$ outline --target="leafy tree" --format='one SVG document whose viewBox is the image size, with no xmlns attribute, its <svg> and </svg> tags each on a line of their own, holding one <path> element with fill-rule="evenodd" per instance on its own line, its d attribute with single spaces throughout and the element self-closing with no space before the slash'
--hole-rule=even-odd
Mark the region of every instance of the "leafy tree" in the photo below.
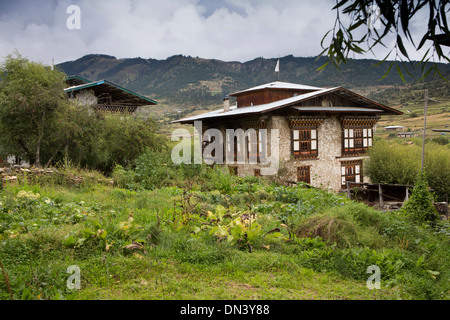
<svg viewBox="0 0 450 320">
<path fill-rule="evenodd" d="M 107 115 L 102 122 L 98 138 L 96 144 L 97 158 L 94 162 L 97 168 L 105 172 L 111 172 L 116 163 L 125 167 L 132 163 L 131 162 L 148 149 L 152 150 L 157 153 L 166 148 L 168 139 L 157 132 L 157 124 L 150 118 L 146 119 L 137 117 L 118 115 Z"/>
<path fill-rule="evenodd" d="M 420 171 L 417 177 L 411 196 L 401 209 L 401 211 L 406 217 L 415 222 L 421 223 L 422 222 L 431 222 L 436 221 L 439 217 L 438 213 L 434 205 L 434 200 L 432 195 L 429 190 L 427 180 L 424 171 Z"/>
<path fill-rule="evenodd" d="M 369 151 L 370 159 L 364 163 L 364 172 L 370 179 L 374 183 L 406 184 L 413 185 L 415 181 L 415 177 L 421 166 L 421 143 L 417 144 L 407 145 L 385 140 L 376 140 L 374 144 Z M 444 201 L 445 195 L 450 193 L 450 168 L 448 165 L 448 160 L 450 156 L 450 149 L 437 143 L 427 142 L 425 150 L 425 168 L 427 180 L 430 186 L 434 191 L 437 199 Z"/>
<path fill-rule="evenodd" d="M 73 101 L 68 101 L 64 108 L 58 109 L 57 120 L 54 125 L 48 128 L 49 132 L 43 142 L 42 158 L 46 161 L 45 168 L 64 159 L 69 159 L 74 163 L 80 164 L 82 162 L 86 165 L 91 162 L 85 159 L 91 159 L 92 153 L 96 153 L 99 133 L 101 132 L 101 123 L 104 118 L 87 105 L 81 105 Z"/>
<path fill-rule="evenodd" d="M 55 124 L 58 111 L 67 103 L 63 89 L 65 88 L 65 74 L 59 71 L 51 69 L 39 63 L 32 62 L 21 56 L 17 51 L 13 54 L 8 55 L 0 68 L 0 138 L 4 153 L 18 155 L 29 161 L 37 167 L 41 166 L 41 149 L 44 138 L 49 133 L 47 129 Z"/>
<path fill-rule="evenodd" d="M 423 49 L 425 45 L 429 44 L 428 50 L 424 53 L 422 60 L 422 77 L 426 76 L 434 69 L 436 73 L 440 74 L 436 62 L 430 68 L 426 69 L 427 62 L 436 55 L 439 60 L 445 60 L 450 62 L 448 55 L 441 46 L 450 47 L 450 34 L 446 16 L 450 10 L 448 0 L 420 0 L 416 1 L 396 0 L 385 1 L 381 0 L 338 0 L 333 8 L 336 12 L 336 19 L 334 27 L 322 38 L 322 46 L 331 31 L 331 38 L 328 46 L 324 48 L 320 56 L 326 53 L 329 61 L 320 68 L 324 68 L 330 61 L 336 66 L 346 62 L 350 53 L 363 54 L 378 46 L 386 46 L 383 42 L 393 34 L 395 38 L 394 45 L 386 56 L 383 61 L 394 52 L 396 60 L 411 60 L 404 44 L 408 42 L 412 44 L 416 50 Z M 417 17 L 419 12 L 424 12 L 428 7 L 428 19 L 423 19 L 422 35 L 420 39 L 414 39 L 411 33 L 411 20 Z M 341 18 L 341 13 L 348 16 L 350 21 L 347 27 Z M 397 70 L 404 81 L 404 78 L 399 65 L 397 65 Z M 379 22 L 379 31 L 373 20 Z M 361 44 L 366 44 L 368 49 L 361 48 Z M 388 68 L 387 74 L 393 65 L 393 61 Z M 356 34 L 363 34 L 358 38 Z"/>
</svg>

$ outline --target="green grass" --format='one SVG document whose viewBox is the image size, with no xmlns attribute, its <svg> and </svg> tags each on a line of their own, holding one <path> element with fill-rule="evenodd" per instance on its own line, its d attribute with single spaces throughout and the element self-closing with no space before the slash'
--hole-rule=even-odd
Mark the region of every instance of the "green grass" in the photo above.
<svg viewBox="0 0 450 320">
<path fill-rule="evenodd" d="M 382 213 L 337 195 L 307 188 L 277 186 L 262 180 L 233 178 L 225 180 L 227 193 L 199 187 L 183 195 L 183 190 L 175 187 L 136 191 L 98 184 L 74 187 L 23 184 L 5 187 L 0 194 L 0 257 L 3 267 L 0 277 L 0 299 L 14 299 L 165 299 L 284 299 L 449 299 L 449 233 L 447 224 L 440 224 L 437 229 L 412 224 L 397 217 L 395 213 Z M 381 290 L 369 290 L 366 285 L 368 265 L 378 265 L 381 270 Z M 77 265 L 81 272 L 81 289 L 69 289 L 67 267 Z M 253 220 L 242 220 L 253 214 Z M 126 249 L 134 244 L 135 250 Z"/>
</svg>

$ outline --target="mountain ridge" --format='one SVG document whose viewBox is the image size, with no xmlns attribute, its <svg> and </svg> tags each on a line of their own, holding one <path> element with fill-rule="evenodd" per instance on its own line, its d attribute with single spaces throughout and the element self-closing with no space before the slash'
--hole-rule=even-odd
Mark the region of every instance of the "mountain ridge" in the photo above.
<svg viewBox="0 0 450 320">
<path fill-rule="evenodd" d="M 140 57 L 130 58 L 117 58 L 111 55 L 99 54 L 88 54 L 76 60 L 61 63 L 57 66 L 68 75 L 76 75 L 91 80 L 106 79 L 155 100 L 163 100 L 182 107 L 195 105 L 202 106 L 220 104 L 224 96 L 240 90 L 277 80 L 322 87 L 342 86 L 350 89 L 358 87 L 403 85 L 404 83 L 394 67 L 386 77 L 382 78 L 389 66 L 390 62 L 385 60 L 380 66 L 372 67 L 380 61 L 373 59 L 351 59 L 337 70 L 334 66 L 329 65 L 320 72 L 316 70 L 326 62 L 326 58 L 285 56 L 278 58 L 267 58 L 259 57 L 245 62 L 210 59 L 180 55 L 174 55 L 162 60 L 150 58 L 146 59 Z M 448 78 L 450 74 L 450 64 L 439 63 L 439 67 L 442 74 Z M 420 78 L 420 68 L 415 68 L 410 72 L 414 77 Z M 275 66 L 278 59 L 280 60 L 280 74 L 275 74 Z M 404 72 L 405 80 L 410 83 L 414 82 L 414 78 Z M 417 62 L 406 63 L 406 65 L 411 69 Z M 394 62 L 394 64 L 400 65 L 405 63 Z M 430 76 L 427 81 L 435 78 Z"/>
</svg>

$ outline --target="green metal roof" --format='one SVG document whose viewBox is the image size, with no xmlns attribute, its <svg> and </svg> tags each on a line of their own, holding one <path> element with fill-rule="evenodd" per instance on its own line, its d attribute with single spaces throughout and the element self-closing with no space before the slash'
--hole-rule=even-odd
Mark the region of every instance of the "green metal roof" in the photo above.
<svg viewBox="0 0 450 320">
<path fill-rule="evenodd" d="M 71 75 L 73 76 L 68 76 L 66 77 L 66 81 L 68 84 L 73 83 L 76 85 L 78 85 L 93 82 L 90 80 L 88 80 L 79 76 L 75 75 Z"/>
<path fill-rule="evenodd" d="M 102 80 L 90 82 L 89 81 L 86 83 L 70 87 L 63 90 L 68 93 L 79 91 L 84 89 L 91 88 L 97 96 L 103 93 L 110 93 L 115 102 L 127 104 L 142 105 L 155 105 L 158 103 L 156 101 L 141 95 L 130 90 L 122 87 L 107 80 Z M 71 76 L 77 78 L 77 80 L 86 80 L 76 76 Z"/>
</svg>

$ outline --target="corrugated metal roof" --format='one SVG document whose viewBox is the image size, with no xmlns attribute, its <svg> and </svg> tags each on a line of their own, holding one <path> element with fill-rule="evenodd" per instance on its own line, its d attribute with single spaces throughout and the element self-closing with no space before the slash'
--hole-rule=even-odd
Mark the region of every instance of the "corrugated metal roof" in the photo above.
<svg viewBox="0 0 450 320">
<path fill-rule="evenodd" d="M 173 121 L 173 123 L 187 123 L 192 122 L 198 120 L 202 120 L 214 118 L 228 117 L 233 116 L 239 115 L 263 113 L 271 110 L 280 108 L 289 105 L 294 104 L 306 99 L 335 90 L 336 88 L 332 88 L 328 89 L 322 89 L 317 91 L 304 94 L 260 105 L 244 107 L 237 108 L 236 105 L 231 107 L 229 112 L 225 112 L 221 109 L 203 114 L 191 117 Z"/>
<path fill-rule="evenodd" d="M 323 88 L 317 87 L 299 84 L 288 83 L 286 82 L 277 81 L 273 82 L 257 86 L 230 94 L 230 96 L 234 96 L 242 93 L 247 92 L 265 89 L 281 89 L 302 90 L 320 90 L 325 88 Z"/>
<path fill-rule="evenodd" d="M 71 75 L 73 76 L 68 76 L 66 79 L 66 83 L 71 86 L 75 86 L 85 84 L 93 81 L 89 80 L 88 80 L 79 76 L 75 75 Z"/>
<path fill-rule="evenodd" d="M 74 86 L 64 89 L 65 93 L 69 93 L 89 88 L 93 88 L 94 91 L 97 91 L 96 94 L 100 94 L 104 92 L 108 92 L 115 96 L 118 102 L 124 103 L 128 103 L 140 105 L 154 105 L 158 103 L 151 99 L 124 88 L 118 85 L 113 83 L 106 80 L 100 80 L 92 82 Z"/>
<path fill-rule="evenodd" d="M 350 107 L 328 107 L 312 106 L 309 106 L 305 107 L 292 107 L 295 109 L 301 111 L 322 112 L 366 112 L 370 113 L 377 112 L 383 112 L 383 110 L 370 108 Z"/>
<path fill-rule="evenodd" d="M 324 94 L 331 93 L 347 98 L 362 105 L 362 107 L 328 107 L 330 112 L 376 112 L 381 112 L 393 114 L 402 114 L 402 112 L 374 101 L 341 87 L 336 87 L 332 88 L 318 88 L 314 91 L 265 104 L 237 108 L 236 106 L 231 107 L 229 112 L 225 112 L 221 109 L 196 116 L 173 121 L 173 123 L 192 123 L 193 121 L 217 118 L 237 116 L 239 115 L 260 114 L 284 107 L 293 106 L 301 102 Z M 290 84 L 275 82 L 276 85 L 287 87 L 289 85 L 296 86 L 304 88 L 306 86 L 300 85 Z M 256 88 L 263 88 L 268 85 L 263 85 L 239 92 L 254 90 Z M 325 111 L 324 107 L 313 107 L 318 111 Z M 298 110 L 301 111 L 316 111 L 311 109 L 307 110 Z M 310 107 L 297 107 L 300 108 L 312 108 Z"/>
</svg>

